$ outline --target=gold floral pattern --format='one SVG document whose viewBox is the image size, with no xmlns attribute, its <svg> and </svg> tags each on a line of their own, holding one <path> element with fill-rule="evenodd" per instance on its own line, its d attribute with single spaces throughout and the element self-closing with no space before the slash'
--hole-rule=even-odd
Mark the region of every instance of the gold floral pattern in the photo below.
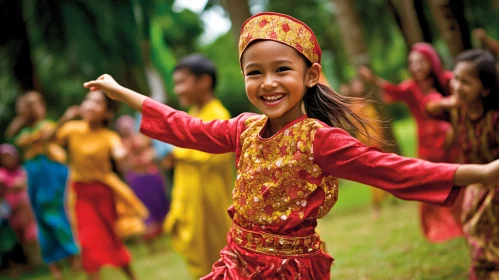
<svg viewBox="0 0 499 280">
<path fill-rule="evenodd" d="M 230 230 L 231 237 L 237 245 L 251 251 L 273 255 L 286 256 L 293 256 L 308 255 L 316 253 L 321 249 L 321 243 L 320 236 L 316 233 L 309 236 L 301 237 L 292 237 L 262 232 L 251 231 L 233 224 Z"/>
<path fill-rule="evenodd" d="M 492 275 L 499 275 L 499 185 L 484 186 L 480 185 L 471 185 L 465 189 L 462 218 L 463 222 L 463 230 L 468 242 L 471 255 L 471 260 L 470 279 L 497 279 Z M 499 158 L 499 112 L 491 110 L 480 119 L 472 121 L 467 117 L 466 111 L 454 111 L 450 117 L 458 133 L 458 137 L 464 157 L 466 163 L 485 164 L 493 161 Z"/>
<path fill-rule="evenodd" d="M 304 55 L 307 59 L 313 63 L 320 63 L 321 57 L 321 49 L 314 34 L 310 28 L 302 22 L 294 18 L 287 15 L 267 12 L 257 14 L 250 18 L 244 23 L 240 34 L 239 47 L 239 58 L 241 59 L 243 53 L 246 48 L 252 41 L 261 39 L 278 41 L 296 49 L 299 52 Z"/>
<path fill-rule="evenodd" d="M 338 187 L 337 178 L 323 173 L 320 167 L 314 162 L 313 145 L 315 133 L 322 125 L 316 120 L 307 118 L 291 125 L 269 139 L 262 139 L 259 135 L 266 123 L 267 116 L 249 118 L 246 122 L 247 128 L 241 136 L 242 149 L 243 153 L 239 156 L 238 163 L 236 184 L 233 192 L 233 198 L 235 210 L 234 222 L 250 230 L 256 226 L 263 229 L 266 225 L 284 223 L 289 219 L 297 221 L 308 219 L 316 219 L 325 216 L 336 202 L 338 195 Z M 325 197 L 318 207 L 307 207 L 311 194 L 320 194 L 321 190 Z"/>
</svg>

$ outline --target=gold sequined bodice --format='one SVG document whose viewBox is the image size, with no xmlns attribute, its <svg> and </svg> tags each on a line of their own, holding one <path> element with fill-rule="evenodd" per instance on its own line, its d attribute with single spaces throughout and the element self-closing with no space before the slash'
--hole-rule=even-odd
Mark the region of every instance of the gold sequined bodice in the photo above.
<svg viewBox="0 0 499 280">
<path fill-rule="evenodd" d="M 234 221 L 242 226 L 251 227 L 255 225 L 263 225 L 276 224 L 291 219 L 301 220 L 322 218 L 328 212 L 336 202 L 338 194 L 337 178 L 323 174 L 321 168 L 314 162 L 313 145 L 315 133 L 323 125 L 314 119 L 306 118 L 289 126 L 270 138 L 264 139 L 259 136 L 267 121 L 267 117 L 254 117 L 246 120 L 246 129 L 241 136 L 242 151 L 238 159 L 237 177 L 233 195 L 235 211 Z M 316 206 L 312 207 L 311 199 Z"/>
</svg>

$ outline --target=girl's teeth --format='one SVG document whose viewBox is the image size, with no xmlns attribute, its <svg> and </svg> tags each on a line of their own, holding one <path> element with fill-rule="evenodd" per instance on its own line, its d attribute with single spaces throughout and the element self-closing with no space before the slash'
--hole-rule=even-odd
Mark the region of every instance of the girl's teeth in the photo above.
<svg viewBox="0 0 499 280">
<path fill-rule="evenodd" d="M 271 101 L 280 99 L 284 96 L 282 95 L 280 95 L 278 96 L 272 96 L 262 97 L 266 100 L 267 100 Z"/>
</svg>

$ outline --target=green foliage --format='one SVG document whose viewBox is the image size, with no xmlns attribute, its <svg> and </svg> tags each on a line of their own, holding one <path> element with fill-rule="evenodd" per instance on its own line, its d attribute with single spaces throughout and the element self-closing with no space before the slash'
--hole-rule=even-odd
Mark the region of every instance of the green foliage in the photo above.
<svg viewBox="0 0 499 280">
<path fill-rule="evenodd" d="M 239 64 L 238 53 L 236 46 L 236 42 L 231 32 L 227 32 L 212 43 L 201 48 L 201 52 L 214 62 L 217 67 L 218 75 L 218 83 L 216 91 L 217 96 L 229 110 L 232 116 L 235 116 L 243 112 L 249 111 L 253 109 L 245 94 L 244 81 Z"/>
<path fill-rule="evenodd" d="M 240 73 L 236 44 L 238 40 L 230 33 L 225 34 L 209 45 L 200 44 L 199 39 L 204 30 L 200 15 L 188 10 L 177 11 L 173 9 L 174 0 L 85 1 L 81 0 L 69 1 L 34 0 L 22 2 L 22 13 L 26 25 L 36 77 L 36 86 L 44 95 L 49 106 L 49 115 L 54 118 L 59 116 L 67 106 L 79 103 L 86 91 L 81 87 L 82 83 L 103 73 L 110 73 L 121 83 L 128 87 L 145 93 L 149 91 L 143 68 L 150 60 L 163 77 L 171 102 L 176 98 L 172 93 L 172 70 L 178 58 L 197 51 L 204 53 L 218 65 L 220 83 L 217 89 L 218 95 L 233 115 L 254 109 L 245 96 L 243 78 Z M 266 10 L 289 14 L 307 23 L 315 32 L 323 50 L 323 64 L 326 75 L 334 88 L 338 88 L 339 83 L 347 81 L 356 75 L 355 69 L 349 63 L 335 19 L 336 12 L 333 0 L 249 0 L 252 10 Z M 379 75 L 393 82 L 399 82 L 408 77 L 406 66 L 407 48 L 392 16 L 388 11 L 386 0 L 357 1 L 357 10 L 363 23 L 372 66 Z M 22 92 L 10 70 L 18 52 L 18 42 L 10 41 L 0 47 L 0 86 L 2 90 L 0 101 L 0 128 L 4 129 L 14 114 L 14 99 Z M 470 28 L 483 27 L 492 37 L 499 38 L 499 5 L 493 0 L 474 1 L 464 0 L 466 15 Z M 452 61 L 445 44 L 439 37 L 430 12 L 425 11 L 435 38 L 435 45 L 447 67 L 452 67 Z M 408 114 L 403 106 L 390 106 L 391 115 L 398 118 Z M 205 11 L 222 3 L 218 0 L 208 0 Z"/>
<path fill-rule="evenodd" d="M 26 1 L 24 7 L 25 15 L 32 52 L 32 57 L 42 93 L 46 98 L 50 115 L 58 117 L 69 104 L 78 104 L 81 100 L 86 91 L 82 86 L 83 82 L 96 78 L 103 73 L 108 73 L 114 76 L 119 82 L 138 91 L 146 91 L 147 87 L 144 72 L 138 28 L 134 18 L 133 7 L 127 2 L 101 1 L 97 2 L 77 1 L 59 1 L 52 5 L 53 9 L 60 12 L 60 18 L 41 22 L 39 18 L 38 1 Z M 58 19 L 62 20 L 62 32 L 59 37 L 51 37 L 47 40 L 45 30 L 50 30 L 53 25 L 61 24 Z"/>
</svg>

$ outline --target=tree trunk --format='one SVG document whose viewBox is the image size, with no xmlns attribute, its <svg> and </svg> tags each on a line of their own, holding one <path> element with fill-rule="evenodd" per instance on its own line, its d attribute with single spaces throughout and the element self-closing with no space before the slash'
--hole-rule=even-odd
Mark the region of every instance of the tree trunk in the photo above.
<svg viewBox="0 0 499 280">
<path fill-rule="evenodd" d="M 367 65 L 370 61 L 367 45 L 364 38 L 362 22 L 355 8 L 355 0 L 334 0 L 336 7 L 336 15 L 337 21 L 340 27 L 342 38 L 351 63 L 356 66 Z"/>
<path fill-rule="evenodd" d="M 429 0 L 430 5 L 440 32 L 448 47 L 453 57 L 454 57 L 465 50 L 471 48 L 471 41 L 469 35 L 469 30 L 464 17 L 464 5 L 462 0 Z"/>
<path fill-rule="evenodd" d="M 9 65 L 13 68 L 10 69 L 23 91 L 35 89 L 35 84 L 33 64 L 31 58 L 31 49 L 27 34 L 26 25 L 23 19 L 22 6 L 22 1 L 6 1 L 1 4 L 2 26 L 9 26 L 4 31 L 1 41 L 2 46 L 5 46 L 10 57 Z"/>
<path fill-rule="evenodd" d="M 363 33 L 363 24 L 356 10 L 356 1 L 352 0 L 333 0 L 336 6 L 336 18 L 340 28 L 343 42 L 351 63 L 356 66 L 369 65 L 370 61 L 367 45 Z M 386 125 L 382 134 L 384 139 L 394 143 L 393 146 L 382 147 L 384 151 L 397 153 L 399 149 L 394 136 L 393 130 L 391 125 Z M 385 111 L 377 107 L 378 113 L 383 119 L 387 119 Z M 375 91 L 372 96 L 377 102 L 381 103 L 379 94 Z"/>
<path fill-rule="evenodd" d="M 232 25 L 231 26 L 231 30 L 237 43 L 239 37 L 241 28 L 244 22 L 251 16 L 250 11 L 248 0 L 221 0 L 220 3 L 222 6 L 228 13 L 230 17 Z"/>
<path fill-rule="evenodd" d="M 421 0 L 413 0 L 413 5 L 422 34 L 424 42 L 431 43 L 433 42 L 433 37 L 432 35 L 430 26 L 428 22 L 424 13 L 424 2 Z"/>
<path fill-rule="evenodd" d="M 409 47 L 418 42 L 423 41 L 423 34 L 421 30 L 420 26 L 413 1 L 414 0 L 402 0 L 398 9 L 400 14 L 402 28 L 405 40 L 408 46 Z"/>
</svg>

